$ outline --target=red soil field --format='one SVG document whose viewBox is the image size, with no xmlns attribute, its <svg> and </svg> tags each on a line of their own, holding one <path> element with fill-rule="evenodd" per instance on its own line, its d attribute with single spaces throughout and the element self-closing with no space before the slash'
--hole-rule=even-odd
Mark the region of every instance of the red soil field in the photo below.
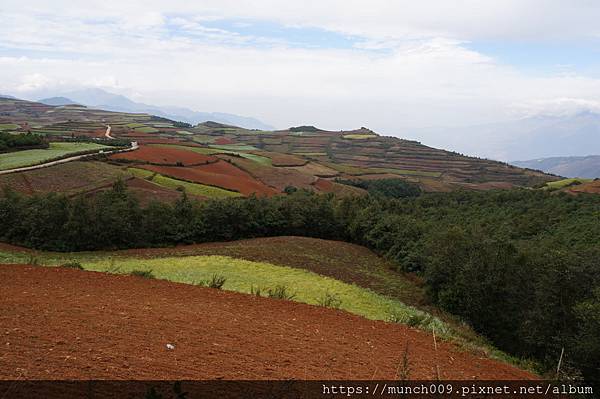
<svg viewBox="0 0 600 399">
<path fill-rule="evenodd" d="M 578 185 L 568 187 L 565 191 L 574 194 L 585 193 L 600 194 L 600 181 L 593 181 L 591 182 L 585 183 Z"/>
<path fill-rule="evenodd" d="M 139 201 L 142 206 L 146 206 L 153 201 L 166 202 L 174 202 L 182 197 L 182 193 L 174 189 L 165 188 L 143 179 L 139 178 L 128 178 L 125 182 L 130 193 Z M 85 194 L 92 196 L 111 189 L 113 184 L 111 183 Z M 207 198 L 200 196 L 187 194 L 189 198 L 200 200 L 204 200 Z"/>
<path fill-rule="evenodd" d="M 253 154 L 259 155 L 270 158 L 273 166 L 301 166 L 306 164 L 309 162 L 306 159 L 292 155 L 283 153 L 268 152 L 262 151 L 252 151 Z"/>
<path fill-rule="evenodd" d="M 236 142 L 231 139 L 224 137 L 220 137 L 216 139 L 215 138 L 214 144 L 221 145 L 236 144 L 234 143 Z"/>
<path fill-rule="evenodd" d="M 217 161 L 217 159 L 211 156 L 201 154 L 191 151 L 172 148 L 160 147 L 140 146 L 139 150 L 111 155 L 110 158 L 114 160 L 122 160 L 139 161 L 165 165 L 175 165 L 180 163 L 186 166 L 193 165 L 204 164 Z"/>
<path fill-rule="evenodd" d="M 332 309 L 144 278 L 82 271 L 71 269 L 16 265 L 0 265 L 0 334 L 3 348 L 0 371 L 0 379 L 135 379 L 187 379 L 192 380 L 215 379 L 395 379 L 404 348 L 408 345 L 412 379 L 433 379 L 437 364 L 442 379 L 485 379 L 490 380 L 531 379 L 535 376 L 505 364 L 462 351 L 450 343 L 440 342 L 436 353 L 431 334 L 401 325 L 370 320 Z M 166 344 L 174 344 L 174 350 L 168 350 Z"/>
<path fill-rule="evenodd" d="M 208 185 L 221 187 L 226 189 L 238 191 L 244 195 L 249 195 L 253 194 L 269 196 L 277 194 L 276 190 L 255 179 L 247 173 L 225 161 L 219 160 L 219 161 L 205 165 L 190 167 L 175 167 L 148 165 L 141 166 L 145 169 L 157 172 L 175 178 Z"/>
</svg>

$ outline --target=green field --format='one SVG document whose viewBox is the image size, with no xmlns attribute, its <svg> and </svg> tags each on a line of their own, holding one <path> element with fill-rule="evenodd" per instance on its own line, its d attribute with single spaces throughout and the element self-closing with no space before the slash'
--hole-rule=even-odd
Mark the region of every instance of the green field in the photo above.
<svg viewBox="0 0 600 399">
<path fill-rule="evenodd" d="M 584 183 L 590 182 L 594 179 L 580 178 L 567 178 L 569 179 L 565 179 L 546 183 L 546 187 L 552 189 L 560 189 L 569 186 L 576 185 Z"/>
<path fill-rule="evenodd" d="M 157 133 L 158 131 L 158 130 L 152 127 L 146 126 L 144 127 L 137 127 L 133 130 L 136 132 L 147 133 Z"/>
<path fill-rule="evenodd" d="M 36 149 L 0 154 L 0 170 L 4 170 L 35 165 L 48 161 L 64 157 L 70 154 L 77 154 L 77 153 L 110 148 L 106 146 L 93 143 L 64 143 L 50 143 L 49 149 Z"/>
<path fill-rule="evenodd" d="M 248 151 L 257 150 L 257 148 L 253 146 L 249 145 L 239 144 L 231 144 L 227 145 L 210 145 L 211 148 L 214 148 L 222 150 L 239 151 Z"/>
<path fill-rule="evenodd" d="M 378 136 L 371 134 L 349 134 L 341 136 L 345 139 L 355 139 L 362 140 L 371 138 L 378 137 Z"/>
<path fill-rule="evenodd" d="M 201 184 L 188 182 L 167 177 L 147 170 L 134 168 L 129 168 L 128 171 L 137 177 L 145 179 L 165 188 L 176 189 L 183 187 L 188 194 L 201 196 L 211 198 L 219 198 L 238 197 L 242 195 L 236 192 Z"/>
<path fill-rule="evenodd" d="M 18 125 L 14 124 L 0 124 L 0 131 L 7 130 L 11 130 L 18 129 L 19 127 Z"/>
<path fill-rule="evenodd" d="M 135 270 L 150 271 L 156 278 L 181 283 L 196 284 L 209 279 L 214 275 L 222 275 L 227 279 L 222 289 L 249 294 L 259 288 L 263 297 L 267 295 L 267 291 L 278 286 L 285 286 L 290 294 L 294 295 L 292 300 L 309 304 L 317 305 L 329 294 L 339 300 L 337 308 L 374 320 L 388 320 L 393 319 L 397 322 L 413 324 L 417 327 L 427 330 L 434 328 L 440 335 L 451 337 L 453 332 L 448 325 L 437 318 L 399 301 L 358 286 L 349 284 L 305 270 L 261 262 L 255 262 L 223 256 L 194 256 L 155 258 L 156 259 L 99 257 L 93 253 L 81 253 L 43 259 L 44 264 L 56 266 L 72 261 L 78 262 L 87 270 L 123 274 L 127 274 Z M 4 263 L 26 263 L 30 261 L 25 255 L 16 257 L 0 252 L 0 259 Z"/>
<path fill-rule="evenodd" d="M 128 123 L 124 125 L 130 128 L 138 128 L 145 127 L 146 125 L 139 123 Z"/>
</svg>

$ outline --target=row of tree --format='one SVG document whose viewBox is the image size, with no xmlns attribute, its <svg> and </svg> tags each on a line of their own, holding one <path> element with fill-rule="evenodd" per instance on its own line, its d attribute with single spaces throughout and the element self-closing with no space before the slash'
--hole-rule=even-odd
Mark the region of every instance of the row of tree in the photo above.
<svg viewBox="0 0 600 399">
<path fill-rule="evenodd" d="M 394 261 L 399 270 L 417 273 L 424 277 L 432 303 L 463 318 L 500 348 L 518 356 L 534 358 L 547 367 L 554 366 L 564 347 L 565 361 L 589 379 L 600 378 L 600 196 L 584 195 L 576 197 L 531 190 L 518 190 L 481 193 L 467 192 L 427 194 L 416 197 L 389 199 L 382 195 L 345 198 L 299 191 L 273 198 L 226 199 L 201 202 L 190 201 L 184 194 L 175 204 L 154 203 L 142 208 L 121 182 L 117 182 L 113 189 L 91 198 L 82 197 L 71 199 L 55 194 L 27 197 L 8 191 L 0 198 L 0 240 L 47 250 L 72 251 L 170 245 L 268 236 L 295 235 L 350 241 L 364 245 Z"/>
<path fill-rule="evenodd" d="M 13 150 L 33 148 L 47 148 L 48 144 L 42 136 L 36 134 L 26 133 L 16 134 L 12 134 L 4 132 L 0 132 L 0 152 L 4 152 Z"/>
</svg>

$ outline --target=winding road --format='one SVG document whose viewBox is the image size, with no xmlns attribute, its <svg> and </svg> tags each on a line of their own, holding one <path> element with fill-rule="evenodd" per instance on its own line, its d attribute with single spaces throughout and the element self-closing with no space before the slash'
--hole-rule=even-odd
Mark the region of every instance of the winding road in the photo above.
<svg viewBox="0 0 600 399">
<path fill-rule="evenodd" d="M 52 161 L 36 165 L 5 170 L 0 170 L 0 175 L 28 171 L 52 166 L 65 163 L 79 160 L 98 155 L 99 153 L 106 154 L 112 154 L 133 151 L 139 148 L 138 142 L 133 141 L 135 142 L 131 142 L 131 147 L 124 149 L 109 151 L 100 150 L 96 152 L 88 154 L 84 154 L 70 157 Z M 110 135 L 111 128 L 108 124 L 105 136 L 106 138 L 114 140 L 115 138 Z"/>
</svg>

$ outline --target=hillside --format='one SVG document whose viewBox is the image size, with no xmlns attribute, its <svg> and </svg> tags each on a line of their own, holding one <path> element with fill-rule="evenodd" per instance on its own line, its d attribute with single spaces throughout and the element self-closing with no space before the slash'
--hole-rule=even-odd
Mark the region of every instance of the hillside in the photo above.
<svg viewBox="0 0 600 399">
<path fill-rule="evenodd" d="M 155 116 L 98 110 L 76 105 L 54 106 L 11 99 L 0 99 L 0 126 L 8 126 L 12 132 L 29 132 L 42 135 L 53 142 L 77 137 L 88 140 L 105 140 L 107 126 L 111 127 L 111 136 L 122 142 L 138 141 L 140 149 L 127 154 L 100 159 L 135 188 L 143 184 L 155 186 L 157 191 L 175 191 L 183 186 L 189 194 L 202 198 L 257 194 L 269 196 L 284 192 L 289 187 L 347 195 L 364 193 L 363 189 L 342 183 L 395 178 L 419 185 L 424 191 L 450 191 L 462 188 L 480 190 L 535 185 L 556 179 L 543 173 L 522 169 L 502 163 L 470 157 L 425 146 L 417 142 L 381 136 L 365 128 L 352 131 L 324 131 L 310 126 L 280 131 L 250 130 L 214 122 L 205 122 L 194 127 Z M 36 176 L 65 176 L 65 164 L 42 170 L 20 173 L 29 192 L 48 192 L 46 188 L 28 182 L 43 181 Z M 12 185 L 19 177 L 3 176 L 0 183 Z M 74 178 L 87 179 L 85 167 Z M 61 178 L 69 188 L 68 178 Z M 86 193 L 95 188 L 87 186 Z M 52 191 L 61 189 L 53 186 Z"/>
<path fill-rule="evenodd" d="M 596 155 L 573 157 L 560 157 L 542 158 L 525 161 L 518 161 L 512 162 L 515 166 L 543 171 L 549 173 L 570 178 L 590 178 L 592 179 L 600 177 L 600 156 Z"/>
</svg>

